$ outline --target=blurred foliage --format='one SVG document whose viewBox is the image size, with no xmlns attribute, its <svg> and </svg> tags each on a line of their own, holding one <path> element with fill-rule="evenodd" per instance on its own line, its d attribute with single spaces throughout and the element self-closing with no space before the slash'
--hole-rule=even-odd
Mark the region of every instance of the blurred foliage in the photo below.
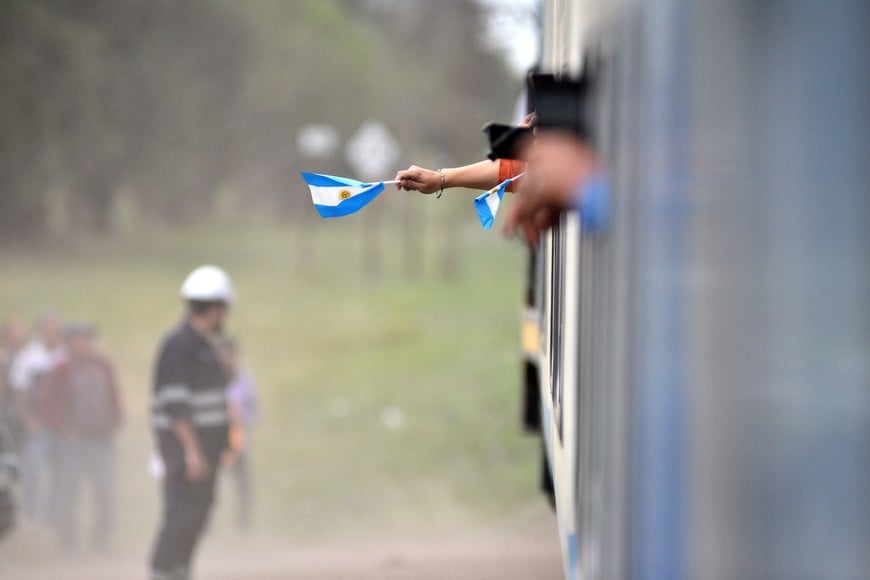
<svg viewBox="0 0 870 580">
<path fill-rule="evenodd" d="M 133 208 L 137 219 L 179 225 L 208 219 L 227 197 L 232 215 L 259 211 L 287 215 L 309 200 L 286 194 L 299 169 L 350 174 L 340 155 L 330 160 L 300 159 L 294 142 L 299 127 L 312 122 L 333 124 L 345 139 L 367 118 L 381 118 L 404 147 L 404 163 L 465 162 L 479 157 L 484 145 L 477 129 L 487 120 L 508 114 L 517 84 L 500 57 L 486 51 L 481 42 L 481 8 L 471 1 L 279 0 L 4 0 L 0 5 L 0 205 L 0 236 L 9 239 L 33 238 L 56 232 L 109 232 L 116 224 L 120 207 Z"/>
</svg>

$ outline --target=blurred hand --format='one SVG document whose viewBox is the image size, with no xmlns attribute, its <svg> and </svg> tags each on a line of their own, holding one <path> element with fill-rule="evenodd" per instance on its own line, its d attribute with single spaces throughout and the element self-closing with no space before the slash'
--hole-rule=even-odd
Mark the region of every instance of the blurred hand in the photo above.
<svg viewBox="0 0 870 580">
<path fill-rule="evenodd" d="M 536 246 L 542 233 L 557 223 L 559 215 L 564 210 L 577 207 L 579 200 L 575 198 L 580 185 L 594 173 L 598 164 L 596 156 L 590 147 L 573 133 L 560 131 L 547 131 L 539 133 L 530 149 L 526 176 L 520 194 L 516 196 L 504 224 L 504 232 L 509 235 L 519 232 L 529 245 Z"/>
<path fill-rule="evenodd" d="M 503 230 L 506 235 L 513 235 L 518 232 L 529 246 L 536 247 L 539 242 L 540 234 L 554 225 L 558 220 L 561 208 L 545 204 L 541 198 L 533 193 L 520 193 L 514 196 L 512 204 L 509 209 L 508 214 L 503 226 Z"/>
<path fill-rule="evenodd" d="M 229 449 L 223 453 L 221 457 L 221 461 L 222 465 L 226 467 L 230 467 L 234 465 L 238 459 L 240 454 L 233 449 Z"/>
<path fill-rule="evenodd" d="M 246 444 L 246 433 L 244 427 L 241 426 L 241 421 L 233 421 L 230 428 L 229 435 L 229 449 L 235 453 L 240 454 L 244 451 Z"/>
<path fill-rule="evenodd" d="M 396 175 L 395 179 L 400 181 L 397 185 L 398 190 L 417 191 L 424 194 L 431 194 L 441 190 L 441 182 L 439 172 L 412 165 L 407 170 L 399 171 Z"/>
<path fill-rule="evenodd" d="M 210 468 L 205 458 L 198 449 L 193 449 L 185 452 L 185 474 L 188 480 L 194 482 L 200 481 L 206 477 Z"/>
<path fill-rule="evenodd" d="M 579 201 L 576 197 L 580 184 L 592 175 L 598 164 L 596 155 L 587 143 L 571 132 L 565 131 L 545 131 L 537 134 L 535 141 L 529 152 L 528 167 L 536 192 L 541 198 L 541 203 L 563 209 L 577 207 Z"/>
<path fill-rule="evenodd" d="M 527 115 L 517 126 L 524 127 L 528 127 L 532 125 L 536 119 L 536 113 L 532 112 Z"/>
</svg>

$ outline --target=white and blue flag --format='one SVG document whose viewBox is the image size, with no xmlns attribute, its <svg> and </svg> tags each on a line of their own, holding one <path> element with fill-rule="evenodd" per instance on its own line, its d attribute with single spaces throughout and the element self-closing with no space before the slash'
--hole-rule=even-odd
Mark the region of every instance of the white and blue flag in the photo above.
<svg viewBox="0 0 870 580">
<path fill-rule="evenodd" d="M 483 228 L 487 230 L 491 228 L 493 224 L 506 188 L 510 184 L 512 180 L 508 179 L 498 185 L 494 188 L 486 192 L 475 198 L 474 203 L 480 222 Z"/>
<path fill-rule="evenodd" d="M 366 183 L 346 178 L 312 173 L 301 172 L 301 175 L 308 185 L 311 192 L 313 203 L 319 214 L 324 218 L 343 217 L 357 212 L 369 203 L 384 190 L 384 182 Z"/>
<path fill-rule="evenodd" d="M 495 187 L 475 198 L 474 203 L 479 219 L 483 228 L 487 230 L 491 228 L 507 187 L 512 183 L 522 177 L 526 173 L 524 172 L 502 182 Z"/>
</svg>

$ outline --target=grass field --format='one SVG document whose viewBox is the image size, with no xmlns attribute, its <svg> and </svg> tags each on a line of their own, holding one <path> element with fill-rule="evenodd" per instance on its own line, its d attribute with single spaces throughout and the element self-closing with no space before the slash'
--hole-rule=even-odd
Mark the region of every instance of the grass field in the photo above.
<svg viewBox="0 0 870 580">
<path fill-rule="evenodd" d="M 120 468 L 119 549 L 144 554 L 156 523 L 157 493 L 146 467 L 151 444 L 146 414 L 152 360 L 158 339 L 181 315 L 181 303 L 176 291 L 187 272 L 200 263 L 218 263 L 233 275 L 239 300 L 228 325 L 242 343 L 244 360 L 261 388 L 265 418 L 254 436 L 259 532 L 286 538 L 357 537 L 375 530 L 436 528 L 456 521 L 499 522 L 537 507 L 538 440 L 522 435 L 518 420 L 518 309 L 524 250 L 493 233 L 462 229 L 460 268 L 453 280 L 442 279 L 433 265 L 438 241 L 427 243 L 422 274 L 410 281 L 398 273 L 400 239 L 387 236 L 386 266 L 379 280 L 364 280 L 360 273 L 360 233 L 354 221 L 320 222 L 309 231 L 311 252 L 306 266 L 299 265 L 296 233 L 284 227 L 212 227 L 191 232 L 151 231 L 35 249 L 7 247 L 0 250 L 0 316 L 19 314 L 29 318 L 48 308 L 66 317 L 91 319 L 99 325 L 101 346 L 116 361 L 123 384 L 128 420 L 119 442 Z M 44 542 L 25 529 L 12 541 L 20 548 L 13 558 L 27 558 Z M 225 491 L 217 528 L 226 528 L 230 499 Z M 382 419 L 384 412 L 404 419 L 390 429 Z"/>
</svg>

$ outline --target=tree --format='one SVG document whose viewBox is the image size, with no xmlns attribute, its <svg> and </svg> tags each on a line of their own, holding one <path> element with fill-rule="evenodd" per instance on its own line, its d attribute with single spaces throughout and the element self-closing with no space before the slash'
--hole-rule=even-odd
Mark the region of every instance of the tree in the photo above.
<svg viewBox="0 0 870 580">
<path fill-rule="evenodd" d="M 120 190 L 131 192 L 144 218 L 173 225 L 210 217 L 219 189 L 236 191 L 239 212 L 264 208 L 302 216 L 311 213 L 306 196 L 290 195 L 301 162 L 293 142 L 301 125 L 314 121 L 331 123 L 347 138 L 367 118 L 383 119 L 407 148 L 407 158 L 424 162 L 433 156 L 458 162 L 479 156 L 483 140 L 473 128 L 510 106 L 512 81 L 503 62 L 479 44 L 479 8 L 472 1 L 368 3 L 343 0 L 218 0 L 7 0 L 0 4 L 0 135 L 0 237 L 45 236 L 59 200 L 65 200 L 64 225 L 68 231 L 106 232 L 112 228 L 114 202 Z M 351 171 L 339 156 L 309 170 L 345 173 Z"/>
</svg>

